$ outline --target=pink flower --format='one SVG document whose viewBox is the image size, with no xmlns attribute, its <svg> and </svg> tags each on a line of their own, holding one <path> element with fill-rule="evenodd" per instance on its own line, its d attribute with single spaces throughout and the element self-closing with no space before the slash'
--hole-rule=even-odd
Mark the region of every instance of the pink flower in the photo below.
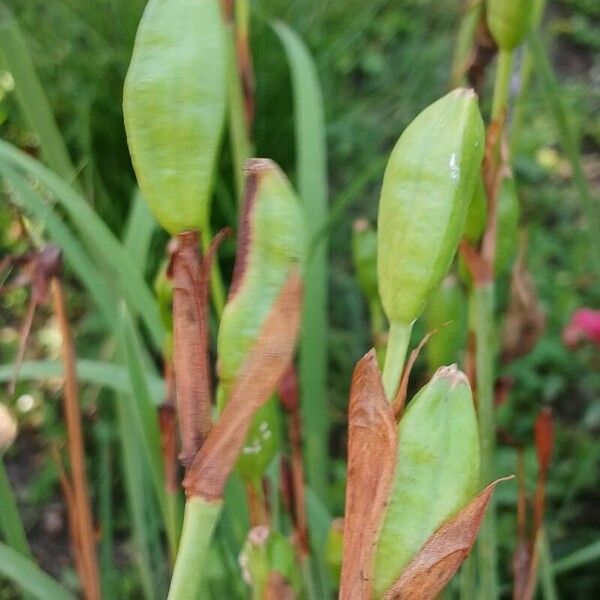
<svg viewBox="0 0 600 600">
<path fill-rule="evenodd" d="M 588 341 L 596 345 L 600 346 L 600 310 L 595 310 L 587 308 L 583 308 L 575 311 L 568 325 L 563 331 L 563 342 L 569 347 L 574 347 L 579 343 L 583 341 Z"/>
</svg>

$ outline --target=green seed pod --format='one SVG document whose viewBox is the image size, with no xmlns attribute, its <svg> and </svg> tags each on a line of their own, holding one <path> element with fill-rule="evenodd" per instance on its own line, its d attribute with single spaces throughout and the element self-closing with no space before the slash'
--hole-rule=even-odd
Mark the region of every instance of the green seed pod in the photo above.
<svg viewBox="0 0 600 600">
<path fill-rule="evenodd" d="M 519 201 L 514 178 L 512 175 L 503 180 L 500 190 L 498 204 L 498 220 L 496 246 L 495 271 L 496 277 L 509 272 L 517 252 L 518 242 L 518 231 L 520 211 Z"/>
<path fill-rule="evenodd" d="M 500 49 L 506 51 L 511 51 L 522 43 L 530 28 L 534 11 L 534 4 L 533 0 L 486 0 L 486 15 L 488 27 Z"/>
<path fill-rule="evenodd" d="M 485 230 L 487 219 L 487 198 L 482 176 L 477 179 L 475 191 L 471 200 L 467 214 L 465 225 L 463 233 L 463 237 L 471 244 L 477 244 L 480 240 Z"/>
<path fill-rule="evenodd" d="M 298 201 L 287 179 L 275 163 L 266 159 L 256 159 L 248 162 L 246 169 L 247 179 L 246 195 L 238 235 L 238 252 L 229 297 L 222 316 L 217 340 L 218 360 L 217 369 L 220 381 L 219 398 L 221 406 L 226 402 L 237 375 L 255 341 L 268 314 L 293 269 L 302 267 L 305 249 L 305 233 L 303 214 Z M 248 477 L 254 478 L 260 476 L 273 457 L 276 450 L 276 439 L 272 439 L 277 428 L 275 407 L 269 402 L 255 418 L 246 447 L 255 449 L 242 455 L 240 465 Z"/>
<path fill-rule="evenodd" d="M 441 365 L 457 362 L 461 351 L 465 347 L 466 335 L 466 300 L 464 292 L 455 275 L 451 274 L 444 279 L 437 290 L 433 295 L 424 313 L 426 327 L 428 331 L 436 331 L 428 341 L 425 347 L 428 369 L 429 373 L 433 373 Z"/>
<path fill-rule="evenodd" d="M 454 366 L 439 368 L 428 384 L 419 391 L 410 403 L 398 426 L 398 458 L 393 486 L 376 551 L 374 573 L 374 598 L 380 599 L 397 579 L 410 560 L 435 530 L 470 501 L 477 493 L 480 467 L 479 435 L 471 391 L 465 375 Z"/>
<path fill-rule="evenodd" d="M 377 300 L 379 296 L 377 280 L 377 235 L 366 219 L 359 219 L 354 222 L 352 241 L 352 248 L 353 260 L 358 282 L 365 297 L 370 301 Z"/>
<path fill-rule="evenodd" d="M 484 130 L 475 92 L 465 89 L 457 89 L 425 109 L 405 130 L 393 150 L 386 169 L 381 195 L 378 219 L 378 274 L 379 288 L 385 312 L 392 323 L 411 324 L 420 316 L 431 294 L 439 285 L 451 263 L 464 227 L 467 212 L 475 187 L 484 151 Z"/>
<path fill-rule="evenodd" d="M 208 223 L 210 193 L 225 109 L 225 89 L 226 58 L 222 20 L 218 0 L 149 0 L 138 29 L 130 65 L 125 81 L 123 107 L 129 148 L 141 191 L 158 222 L 173 235 L 189 229 L 205 230 Z"/>
</svg>

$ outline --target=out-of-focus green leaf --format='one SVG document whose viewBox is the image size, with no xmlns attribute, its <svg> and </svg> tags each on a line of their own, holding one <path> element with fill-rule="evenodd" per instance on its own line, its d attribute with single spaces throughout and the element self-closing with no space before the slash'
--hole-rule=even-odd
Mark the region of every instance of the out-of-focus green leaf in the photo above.
<svg viewBox="0 0 600 600">
<path fill-rule="evenodd" d="M 0 541 L 0 573 L 14 582 L 27 592 L 42 600 L 75 600 L 75 597 L 53 579 L 36 566 L 32 561 Z"/>
</svg>

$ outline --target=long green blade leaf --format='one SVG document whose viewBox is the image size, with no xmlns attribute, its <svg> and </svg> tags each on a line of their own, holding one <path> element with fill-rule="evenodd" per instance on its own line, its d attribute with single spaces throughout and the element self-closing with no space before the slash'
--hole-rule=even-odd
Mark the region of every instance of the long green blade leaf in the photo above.
<svg viewBox="0 0 600 600">
<path fill-rule="evenodd" d="M 0 532 L 7 543 L 15 550 L 24 556 L 31 558 L 31 551 L 26 536 L 24 526 L 17 505 L 16 499 L 13 492 L 2 456 L 0 455 Z"/>
<path fill-rule="evenodd" d="M 133 391 L 134 404 L 128 407 L 131 425 L 137 427 L 142 443 L 142 447 L 162 513 L 172 553 L 175 555 L 178 542 L 176 538 L 176 533 L 171 526 L 171 520 L 167 511 L 163 465 L 162 460 L 160 435 L 156 408 L 152 399 L 146 373 L 143 364 L 142 355 L 138 338 L 132 322 L 127 310 L 123 307 L 121 318 L 122 342 Z"/>
<path fill-rule="evenodd" d="M 27 592 L 42 600 L 75 600 L 75 597 L 53 579 L 36 566 L 33 562 L 5 544 L 0 542 L 0 573 L 14 582 Z"/>
<path fill-rule="evenodd" d="M 115 310 L 115 302 L 106 281 L 103 277 L 85 249 L 69 228 L 56 213 L 25 180 L 20 174 L 6 164 L 0 164 L 0 173 L 9 185 L 12 192 L 12 197 L 15 203 L 38 221 L 43 224 L 48 234 L 61 249 L 66 260 L 79 279 L 88 290 L 91 297 L 97 305 L 108 325 L 113 325 Z"/>
<path fill-rule="evenodd" d="M 6 68 L 11 74 L 15 83 L 15 92 L 21 109 L 30 125 L 39 138 L 40 147 L 43 159 L 52 169 L 70 182 L 74 175 L 74 169 L 62 137 L 55 120 L 46 95 L 40 82 L 23 36 L 15 19 L 4 3 L 0 1 L 0 53 Z"/>
<path fill-rule="evenodd" d="M 325 497 L 328 474 L 328 438 L 330 417 L 328 409 L 326 387 L 327 359 L 327 251 L 326 244 L 321 244 L 313 253 L 306 269 L 304 304 L 300 349 L 299 377 L 300 381 L 302 414 L 304 422 L 305 440 L 305 455 L 308 480 L 315 491 L 321 498 Z M 276 22 L 273 27 L 284 47 L 291 73 L 293 87 L 298 188 L 304 206 L 309 240 L 324 227 L 327 217 L 327 183 L 326 160 L 325 123 L 322 96 L 314 62 L 302 41 L 295 32 L 282 22 Z"/>
<path fill-rule="evenodd" d="M 600 539 L 554 562 L 553 569 L 553 573 L 556 575 L 587 565 L 591 563 L 596 563 L 600 564 Z"/>
<path fill-rule="evenodd" d="M 139 269 L 121 244 L 90 206 L 75 190 L 56 174 L 45 167 L 38 161 L 27 155 L 5 141 L 0 140 L 0 161 L 15 168 L 21 169 L 31 176 L 39 180 L 55 197 L 60 204 L 68 213 L 86 246 L 94 251 L 108 273 L 112 271 L 116 276 L 121 290 L 132 310 L 141 316 L 151 335 L 157 349 L 161 349 L 164 336 L 164 329 L 160 319 L 157 304 Z"/>
<path fill-rule="evenodd" d="M 77 376 L 79 381 L 108 388 L 117 392 L 132 393 L 129 372 L 125 367 L 103 362 L 84 359 L 79 359 L 77 363 Z M 61 377 L 63 373 L 63 367 L 61 362 L 53 361 L 24 361 L 19 370 L 18 381 L 33 380 L 44 380 Z M 150 394 L 154 403 L 159 404 L 164 398 L 164 384 L 162 380 L 151 373 L 147 372 L 146 376 Z M 0 365 L 0 383 L 9 382 L 14 376 L 14 365 L 10 364 Z"/>
<path fill-rule="evenodd" d="M 140 270 L 143 275 L 144 273 L 149 249 L 153 234 L 156 228 L 157 224 L 155 220 L 139 190 L 136 190 L 128 217 L 123 242 L 126 250 Z"/>
</svg>

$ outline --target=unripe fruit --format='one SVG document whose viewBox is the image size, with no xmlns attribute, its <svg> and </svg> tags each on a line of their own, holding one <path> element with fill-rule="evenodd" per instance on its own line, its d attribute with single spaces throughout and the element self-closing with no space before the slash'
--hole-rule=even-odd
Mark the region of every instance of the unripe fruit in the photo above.
<svg viewBox="0 0 600 600">
<path fill-rule="evenodd" d="M 189 230 L 205 230 L 208 225 L 210 193 L 225 110 L 225 86 L 226 58 L 222 20 L 218 0 L 149 0 L 138 29 L 131 61 L 125 82 L 123 105 L 128 144 L 141 191 L 157 221 L 173 235 Z"/>
<path fill-rule="evenodd" d="M 352 241 L 352 251 L 354 266 L 358 282 L 363 293 L 370 302 L 379 298 L 377 279 L 377 235 L 366 219 L 359 219 L 354 222 Z"/>
<path fill-rule="evenodd" d="M 428 371 L 433 374 L 440 365 L 453 363 L 458 361 L 460 351 L 464 348 L 466 339 L 466 312 L 467 300 L 460 284 L 456 276 L 452 273 L 444 279 L 437 290 L 433 295 L 424 313 L 425 325 L 429 332 L 435 331 L 425 346 L 425 350 L 427 361 Z"/>
<path fill-rule="evenodd" d="M 511 51 L 523 42 L 530 29 L 534 10 L 534 4 L 533 0 L 486 0 L 486 15 L 488 27 L 500 49 L 506 51 Z"/>
<path fill-rule="evenodd" d="M 419 317 L 430 297 L 448 271 L 464 228 L 466 216 L 479 174 L 484 148 L 484 130 L 476 95 L 472 90 L 457 89 L 428 107 L 406 128 L 392 152 L 385 173 L 380 202 L 378 220 L 378 281 L 383 306 L 390 321 L 409 325 Z"/>
<path fill-rule="evenodd" d="M 238 252 L 229 297 L 221 319 L 217 342 L 218 356 L 217 369 L 220 383 L 218 402 L 221 407 L 226 403 L 232 387 L 245 359 L 258 338 L 261 328 L 293 269 L 301 268 L 305 250 L 305 231 L 303 215 L 298 200 L 287 179 L 275 163 L 266 159 L 255 159 L 247 162 L 247 187 L 238 235 Z M 252 423 L 246 443 L 237 464 L 245 477 L 252 479 L 260 477 L 277 452 L 278 414 L 276 405 L 271 400 L 259 410 Z"/>
<path fill-rule="evenodd" d="M 480 471 L 480 458 L 478 427 L 470 388 L 465 375 L 454 366 L 439 369 L 428 384 L 421 389 L 409 404 L 398 426 L 398 446 L 396 471 L 386 514 L 376 550 L 374 574 L 374 598 L 380 599 L 398 578 L 413 556 L 427 540 L 444 522 L 467 504 L 476 495 Z"/>
</svg>

